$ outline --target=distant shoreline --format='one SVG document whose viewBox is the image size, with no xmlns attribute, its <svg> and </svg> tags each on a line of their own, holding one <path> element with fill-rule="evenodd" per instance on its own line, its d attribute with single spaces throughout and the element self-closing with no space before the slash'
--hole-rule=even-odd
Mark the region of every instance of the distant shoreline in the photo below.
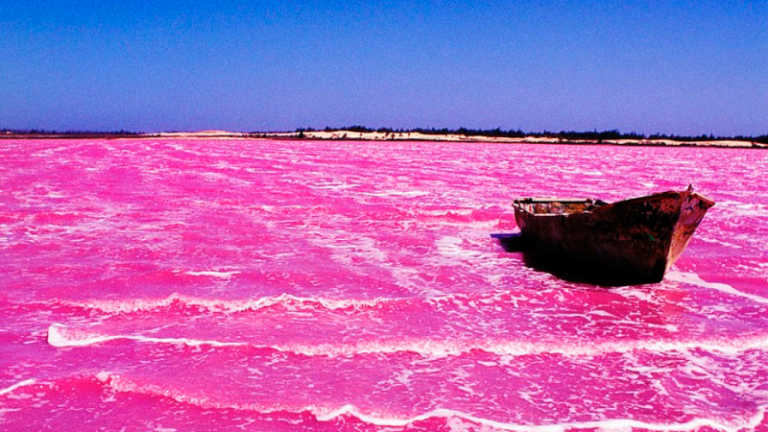
<svg viewBox="0 0 768 432">
<path fill-rule="evenodd" d="M 31 139 L 149 139 L 258 139 L 304 141 L 361 141 L 384 142 L 442 142 L 528 144 L 600 145 L 643 147 L 703 147 L 768 149 L 768 144 L 752 141 L 728 139 L 687 140 L 661 139 L 608 139 L 598 140 L 580 139 L 576 140 L 545 136 L 506 137 L 457 134 L 433 134 L 417 132 L 391 132 L 334 130 L 332 131 L 315 131 L 243 133 L 220 131 L 152 133 L 148 134 L 124 133 L 0 133 L 0 139 L 10 140 Z"/>
<path fill-rule="evenodd" d="M 335 131 L 303 131 L 287 133 L 277 133 L 267 134 L 269 138 L 303 140 L 340 140 L 388 142 L 399 141 L 442 142 L 487 143 L 503 143 L 585 145 L 640 146 L 657 147 L 708 147 L 731 148 L 751 148 L 768 149 L 768 144 L 751 141 L 729 139 L 699 140 L 686 141 L 669 139 L 606 139 L 602 140 L 572 139 L 565 139 L 556 137 L 540 136 L 510 137 L 498 137 L 478 135 L 452 134 L 429 134 L 417 132 L 361 132 L 345 130 Z"/>
</svg>

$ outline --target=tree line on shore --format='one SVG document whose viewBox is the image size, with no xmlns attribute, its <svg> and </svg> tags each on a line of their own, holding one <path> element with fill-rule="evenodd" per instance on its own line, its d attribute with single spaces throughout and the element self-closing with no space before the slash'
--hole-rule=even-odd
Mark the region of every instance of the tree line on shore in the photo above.
<svg viewBox="0 0 768 432">
<path fill-rule="evenodd" d="M 373 128 L 357 125 L 337 128 L 327 127 L 323 129 L 305 128 L 299 128 L 294 131 L 302 135 L 307 132 L 313 132 L 322 131 L 326 132 L 343 131 L 362 133 L 378 132 L 386 135 L 416 133 L 428 135 L 456 135 L 512 138 L 535 137 L 543 137 L 556 139 L 564 141 L 571 141 L 584 140 L 601 142 L 605 140 L 651 140 L 664 139 L 687 142 L 723 140 L 732 140 L 754 142 L 768 144 L 768 134 L 753 136 L 738 135 L 734 136 L 716 136 L 712 134 L 692 135 L 683 135 L 656 133 L 648 135 L 635 132 L 623 133 L 618 130 L 592 131 L 558 131 L 525 132 L 520 129 L 514 129 L 504 130 L 500 128 L 490 129 L 473 129 L 461 127 L 457 129 L 441 128 L 418 128 L 408 129 L 383 127 Z"/>
<path fill-rule="evenodd" d="M 299 138 L 305 137 L 305 133 L 323 131 L 327 132 L 344 131 L 363 133 L 376 132 L 394 136 L 396 134 L 419 133 L 426 135 L 453 135 L 480 136 L 500 138 L 542 137 L 556 139 L 563 142 L 574 141 L 595 141 L 600 143 L 606 140 L 648 140 L 665 139 L 686 142 L 725 140 L 735 140 L 768 144 L 768 134 L 753 136 L 740 135 L 732 136 L 720 136 L 702 134 L 697 136 L 656 133 L 648 135 L 635 132 L 623 133 L 618 130 L 592 131 L 558 131 L 525 132 L 520 129 L 514 129 L 504 130 L 500 128 L 490 129 L 474 129 L 462 127 L 457 129 L 441 128 L 414 128 L 410 129 L 381 127 L 377 128 L 371 128 L 359 125 L 353 125 L 346 127 L 317 129 L 313 128 L 299 128 L 295 130 Z M 16 129 L 0 128 L 0 135 L 25 135 L 34 136 L 38 135 L 71 137 L 114 136 L 132 137 L 146 135 L 153 135 L 140 132 L 123 130 L 113 131 L 77 130 L 62 131 L 38 129 Z M 268 137 L 270 133 L 260 132 L 250 132 L 243 135 L 253 137 Z"/>
<path fill-rule="evenodd" d="M 68 136 L 100 136 L 104 135 L 113 136 L 133 136 L 144 135 L 144 132 L 125 131 L 127 130 L 109 131 L 83 130 L 73 130 L 61 131 L 41 129 L 16 129 L 0 128 L 0 135 L 4 134 L 11 135 L 45 135 Z"/>
</svg>

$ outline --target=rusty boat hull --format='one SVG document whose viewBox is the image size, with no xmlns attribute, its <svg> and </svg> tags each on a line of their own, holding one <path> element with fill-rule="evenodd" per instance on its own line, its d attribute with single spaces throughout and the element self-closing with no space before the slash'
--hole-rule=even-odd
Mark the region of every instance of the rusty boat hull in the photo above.
<svg viewBox="0 0 768 432">
<path fill-rule="evenodd" d="M 514 201 L 515 219 L 527 246 L 550 259 L 581 267 L 585 271 L 616 275 L 627 283 L 653 283 L 660 282 L 669 268 L 683 252 L 708 209 L 714 205 L 714 201 L 695 192 L 690 188 L 682 192 L 672 191 L 611 203 L 587 199 L 544 199 L 528 198 Z"/>
</svg>

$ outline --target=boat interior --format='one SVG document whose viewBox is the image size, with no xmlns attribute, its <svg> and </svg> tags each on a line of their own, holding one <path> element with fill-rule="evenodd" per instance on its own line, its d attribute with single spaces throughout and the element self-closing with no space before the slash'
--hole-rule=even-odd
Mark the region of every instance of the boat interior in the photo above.
<svg viewBox="0 0 768 432">
<path fill-rule="evenodd" d="M 582 199 L 567 199 L 545 198 L 526 198 L 528 199 L 515 200 L 514 204 L 522 210 L 534 214 L 547 214 L 560 215 L 584 212 L 587 211 L 593 211 L 602 206 L 608 204 L 602 200 Z"/>
</svg>

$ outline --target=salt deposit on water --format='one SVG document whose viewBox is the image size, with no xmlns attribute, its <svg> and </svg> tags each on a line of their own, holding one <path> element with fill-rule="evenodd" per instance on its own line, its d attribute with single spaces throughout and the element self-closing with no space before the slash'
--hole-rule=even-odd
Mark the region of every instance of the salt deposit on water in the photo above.
<svg viewBox="0 0 768 432">
<path fill-rule="evenodd" d="M 581 147 L 577 146 L 442 143 L 290 142 L 247 140 L 165 140 L 0 141 L 0 266 L 4 269 L 0 297 L 0 430 L 371 430 L 496 430 L 539 431 L 592 430 L 765 430 L 768 426 L 768 215 L 755 210 L 768 208 L 768 152 L 746 149 Z M 590 196 L 610 200 L 686 186 L 690 183 L 716 201 L 682 258 L 661 284 L 609 289 L 566 281 L 525 266 L 520 254 L 504 252 L 488 234 L 516 229 L 509 201 L 520 196 Z"/>
</svg>

